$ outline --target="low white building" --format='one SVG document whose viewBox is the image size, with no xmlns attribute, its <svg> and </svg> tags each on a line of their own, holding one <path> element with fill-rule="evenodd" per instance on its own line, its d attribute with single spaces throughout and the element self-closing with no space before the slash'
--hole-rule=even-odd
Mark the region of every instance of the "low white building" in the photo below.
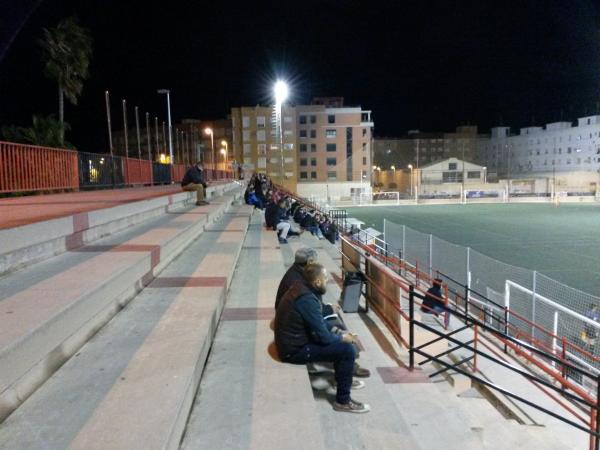
<svg viewBox="0 0 600 450">
<path fill-rule="evenodd" d="M 437 185 L 447 183 L 456 183 L 467 184 L 480 184 L 485 182 L 486 178 L 486 167 L 475 164 L 467 161 L 463 161 L 457 158 L 449 158 L 444 160 L 432 163 L 428 165 L 420 167 L 418 170 L 419 183 L 422 185 Z"/>
</svg>

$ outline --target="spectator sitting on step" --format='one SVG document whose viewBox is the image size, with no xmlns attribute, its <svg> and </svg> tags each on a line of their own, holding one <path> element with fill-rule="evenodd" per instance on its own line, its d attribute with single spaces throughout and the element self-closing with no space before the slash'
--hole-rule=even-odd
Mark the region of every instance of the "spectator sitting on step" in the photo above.
<svg viewBox="0 0 600 450">
<path fill-rule="evenodd" d="M 324 267 L 319 264 L 308 264 L 303 271 L 304 282 L 294 283 L 283 296 L 276 311 L 274 323 L 275 341 L 280 359 L 284 362 L 295 364 L 303 364 L 317 362 L 332 362 L 334 366 L 336 386 L 336 398 L 332 408 L 337 411 L 359 413 L 369 412 L 369 405 L 354 401 L 350 395 L 352 387 L 359 388 L 365 385 L 361 382 L 353 383 L 353 370 L 356 354 L 353 343 L 357 342 L 356 336 L 346 332 L 341 336 L 332 332 L 328 329 L 321 313 L 321 302 L 319 297 L 326 292 L 328 275 Z"/>
<path fill-rule="evenodd" d="M 297 207 L 293 215 L 295 222 L 301 225 L 302 221 L 306 215 L 306 209 L 303 205 L 299 205 L 301 206 Z"/>
<path fill-rule="evenodd" d="M 317 222 L 316 218 L 316 214 L 314 210 L 309 211 L 299 224 L 305 230 L 311 232 L 311 234 L 317 236 L 318 239 L 323 239 L 323 236 Z"/>
<path fill-rule="evenodd" d="M 592 304 L 590 304 L 588 309 L 585 314 L 586 317 L 598 323 L 598 327 L 588 323 L 585 323 L 584 328 L 581 335 L 583 341 L 592 354 L 594 351 L 595 345 L 599 332 L 598 332 L 600 325 L 600 306 Z"/>
<path fill-rule="evenodd" d="M 330 243 L 335 244 L 336 240 L 336 230 L 333 225 L 326 216 L 321 217 L 321 222 L 319 226 L 323 235 Z"/>
<path fill-rule="evenodd" d="M 444 304 L 443 295 L 441 289 L 443 281 L 438 278 L 433 280 L 432 285 L 427 292 L 423 301 L 421 305 L 421 311 L 428 314 L 435 314 L 436 316 L 446 311 L 445 302 Z"/>
<path fill-rule="evenodd" d="M 257 208 L 262 210 L 264 208 L 263 204 L 260 199 L 257 198 L 255 191 L 253 186 L 249 186 L 248 191 L 247 204 L 252 205 L 253 205 Z"/>
<path fill-rule="evenodd" d="M 280 282 L 276 295 L 275 306 L 276 310 L 283 296 L 292 285 L 299 282 L 304 282 L 303 272 L 307 265 L 317 263 L 318 254 L 315 249 L 305 247 L 296 250 L 294 264 L 288 269 Z M 348 331 L 347 327 L 339 315 L 340 310 L 339 306 L 328 303 L 324 303 L 321 295 L 319 295 L 322 311 L 322 315 L 329 330 L 340 336 Z M 355 363 L 353 375 L 359 377 L 370 377 L 370 372 L 368 369 L 360 367 L 358 363 Z M 359 355 L 359 350 L 356 346 L 357 359 Z"/>
<path fill-rule="evenodd" d="M 272 199 L 266 204 L 265 211 L 265 223 L 267 228 L 270 229 L 275 229 L 275 227 L 276 223 L 274 221 L 276 212 L 277 212 L 278 207 L 277 203 L 275 203 Z"/>
<path fill-rule="evenodd" d="M 291 224 L 289 223 L 287 211 L 287 203 L 285 200 L 281 200 L 273 213 L 272 221 L 273 225 L 277 231 L 280 244 L 287 244 L 287 236 L 298 236 L 303 233 L 303 229 L 299 232 L 291 229 Z"/>
<path fill-rule="evenodd" d="M 205 191 L 207 184 L 204 175 L 202 162 L 198 161 L 195 165 L 189 168 L 186 172 L 181 182 L 182 190 L 185 191 L 196 192 L 196 205 L 207 205 L 210 203 L 205 200 Z"/>
</svg>

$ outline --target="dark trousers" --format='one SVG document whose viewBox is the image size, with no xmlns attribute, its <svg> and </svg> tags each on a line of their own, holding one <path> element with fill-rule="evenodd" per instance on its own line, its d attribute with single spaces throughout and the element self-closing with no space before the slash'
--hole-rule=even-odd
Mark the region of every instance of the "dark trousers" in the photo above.
<svg viewBox="0 0 600 450">
<path fill-rule="evenodd" d="M 307 344 L 295 354 L 287 358 L 286 362 L 294 364 L 304 364 L 312 362 L 332 362 L 334 367 L 335 375 L 334 375 L 337 386 L 336 401 L 341 404 L 349 403 L 356 352 L 352 344 L 343 342 L 338 342 L 327 346 L 312 344 Z"/>
</svg>

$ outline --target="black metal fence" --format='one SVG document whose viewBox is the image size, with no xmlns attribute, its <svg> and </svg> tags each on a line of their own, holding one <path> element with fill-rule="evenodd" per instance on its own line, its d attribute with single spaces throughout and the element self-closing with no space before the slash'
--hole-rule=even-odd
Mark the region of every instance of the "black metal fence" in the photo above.
<svg viewBox="0 0 600 450">
<path fill-rule="evenodd" d="M 125 182 L 124 177 L 123 163 L 121 157 L 116 156 L 112 157 L 109 155 L 83 152 L 79 152 L 78 156 L 79 160 L 79 179 L 81 188 L 118 187 L 124 186 Z"/>
<path fill-rule="evenodd" d="M 171 184 L 171 170 L 170 165 L 156 162 L 153 162 L 152 166 L 153 172 L 153 180 L 154 184 Z"/>
</svg>

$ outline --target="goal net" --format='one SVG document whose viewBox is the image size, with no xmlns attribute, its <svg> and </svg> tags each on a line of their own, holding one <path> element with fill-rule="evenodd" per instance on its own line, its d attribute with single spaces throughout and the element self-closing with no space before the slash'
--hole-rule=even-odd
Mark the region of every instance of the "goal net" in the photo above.
<svg viewBox="0 0 600 450">
<path fill-rule="evenodd" d="M 501 189 L 494 189 L 478 190 L 466 189 L 463 193 L 463 203 L 493 202 L 506 202 L 506 194 L 505 190 Z"/>
</svg>

